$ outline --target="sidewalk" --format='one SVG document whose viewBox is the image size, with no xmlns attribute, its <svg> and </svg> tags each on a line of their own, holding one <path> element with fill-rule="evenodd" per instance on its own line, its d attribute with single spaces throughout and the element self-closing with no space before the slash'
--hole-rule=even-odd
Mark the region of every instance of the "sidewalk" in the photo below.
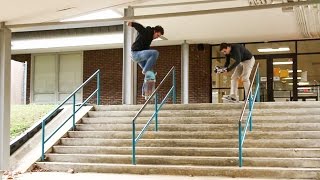
<svg viewBox="0 0 320 180">
<path fill-rule="evenodd" d="M 91 173 L 78 173 L 72 174 L 68 173 L 52 172 L 35 172 L 31 173 L 27 173 L 14 176 L 14 180 L 58 180 L 66 180 L 64 179 L 71 180 L 243 180 L 256 179 L 254 178 L 235 178 L 215 177 L 207 177 L 205 176 L 201 177 L 175 176 L 153 175 L 140 175 L 118 174 L 113 174 Z M 4 180 L 8 179 L 4 177 L 3 180 Z"/>
</svg>

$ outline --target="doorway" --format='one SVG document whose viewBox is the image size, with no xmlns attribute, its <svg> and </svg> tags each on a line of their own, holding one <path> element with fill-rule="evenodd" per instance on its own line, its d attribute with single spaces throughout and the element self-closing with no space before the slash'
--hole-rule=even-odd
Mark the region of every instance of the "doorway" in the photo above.
<svg viewBox="0 0 320 180">
<path fill-rule="evenodd" d="M 297 101 L 298 92 L 297 89 L 297 84 L 298 80 L 297 73 L 297 59 L 295 54 L 272 54 L 270 55 L 255 55 L 256 61 L 260 63 L 259 72 L 260 70 L 260 82 L 261 98 L 260 96 L 261 101 L 268 102 Z"/>
</svg>

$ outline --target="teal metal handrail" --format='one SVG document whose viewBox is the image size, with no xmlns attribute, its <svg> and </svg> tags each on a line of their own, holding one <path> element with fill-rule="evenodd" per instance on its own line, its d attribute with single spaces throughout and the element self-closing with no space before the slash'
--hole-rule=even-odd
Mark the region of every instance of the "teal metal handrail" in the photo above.
<svg viewBox="0 0 320 180">
<path fill-rule="evenodd" d="M 41 160 L 44 161 L 45 157 L 45 143 L 49 141 L 68 121 L 72 116 L 73 120 L 73 130 L 75 130 L 75 114 L 92 98 L 96 93 L 96 101 L 97 105 L 100 105 L 100 70 L 98 70 L 92 75 L 81 85 L 71 94 L 59 105 L 53 110 L 47 114 L 46 115 L 46 116 L 42 118 L 42 151 Z M 63 122 L 48 138 L 45 138 L 45 129 L 46 121 L 53 116 L 54 113 L 58 111 L 65 103 L 71 99 L 72 97 L 72 101 L 73 111 L 72 115 Z M 96 77 L 97 81 L 97 88 L 86 100 L 81 103 L 78 109 L 76 109 L 76 93 L 92 80 L 92 79 Z"/>
<path fill-rule="evenodd" d="M 169 96 L 172 95 L 172 99 L 174 104 L 176 103 L 176 88 L 175 71 L 175 67 L 173 66 L 163 79 L 158 86 L 144 104 L 140 109 L 133 119 L 132 122 L 132 164 L 136 166 L 136 145 L 149 125 L 153 119 L 154 117 L 155 119 L 155 131 L 158 131 L 158 113 L 166 102 Z M 155 96 L 155 111 L 140 132 L 136 138 L 136 133 L 135 122 L 138 117 L 152 98 Z M 158 104 L 158 91 L 165 81 L 169 76 L 172 72 L 172 85 L 170 89 L 160 104 L 159 106 Z"/>
<path fill-rule="evenodd" d="M 259 63 L 257 63 L 257 64 L 253 78 L 253 79 L 250 86 L 248 94 L 245 101 L 241 115 L 239 121 L 238 133 L 239 135 L 239 167 L 242 167 L 243 163 L 242 158 L 242 152 L 243 144 L 245 139 L 248 126 L 250 126 L 249 130 L 252 131 L 252 113 L 255 101 L 260 102 L 260 82 L 259 67 Z M 242 122 L 247 105 L 248 101 L 249 103 L 249 111 L 245 124 L 245 126 L 242 130 Z M 256 81 L 256 88 L 254 94 L 252 94 L 252 89 L 254 81 Z"/>
</svg>

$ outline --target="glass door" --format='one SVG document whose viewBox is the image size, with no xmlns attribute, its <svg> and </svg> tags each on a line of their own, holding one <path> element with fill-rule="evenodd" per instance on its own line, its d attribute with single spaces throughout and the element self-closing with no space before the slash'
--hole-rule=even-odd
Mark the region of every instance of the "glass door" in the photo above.
<svg viewBox="0 0 320 180">
<path fill-rule="evenodd" d="M 259 55 L 255 56 L 256 60 L 260 63 L 259 71 L 260 69 L 260 86 L 261 96 L 260 98 L 262 102 L 297 101 L 297 81 L 299 77 L 297 77 L 297 65 L 296 56 L 289 54 L 275 54 L 273 55 Z"/>
<path fill-rule="evenodd" d="M 275 102 L 292 101 L 293 99 L 293 62 L 292 58 L 273 58 L 273 90 L 274 98 L 273 96 Z"/>
</svg>

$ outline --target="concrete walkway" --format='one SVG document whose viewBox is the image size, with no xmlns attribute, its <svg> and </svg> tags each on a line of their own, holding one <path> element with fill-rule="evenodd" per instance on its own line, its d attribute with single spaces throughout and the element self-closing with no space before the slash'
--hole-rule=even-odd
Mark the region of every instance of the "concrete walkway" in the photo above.
<svg viewBox="0 0 320 180">
<path fill-rule="evenodd" d="M 32 173 L 28 173 L 17 175 L 14 176 L 14 180 L 58 180 L 56 179 L 61 180 L 67 179 L 68 180 L 89 180 L 87 179 L 96 180 L 244 180 L 255 179 L 253 178 L 235 178 L 213 177 L 198 177 L 179 176 L 147 175 L 140 175 L 118 174 L 112 174 L 90 173 L 78 173 L 72 174 L 68 173 L 48 172 L 34 172 Z M 7 178 L 3 176 L 3 180 L 7 180 Z"/>
</svg>

